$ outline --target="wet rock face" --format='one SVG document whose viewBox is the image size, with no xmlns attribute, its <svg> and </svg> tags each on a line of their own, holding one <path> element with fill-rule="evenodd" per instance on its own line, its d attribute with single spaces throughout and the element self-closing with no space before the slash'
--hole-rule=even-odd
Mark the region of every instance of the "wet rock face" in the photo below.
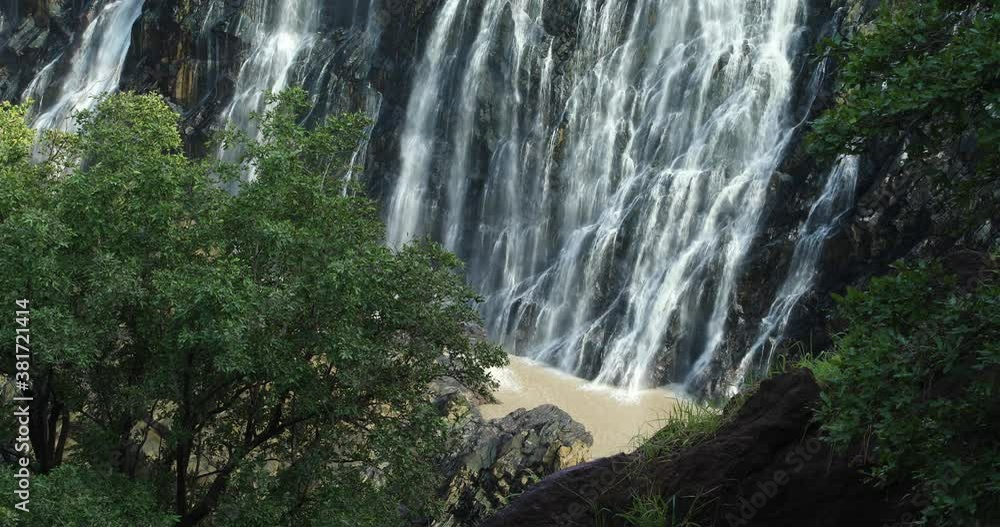
<svg viewBox="0 0 1000 527">
<path fill-rule="evenodd" d="M 577 35 L 577 26 L 580 16 L 580 0 L 566 0 L 558 2 L 546 2 L 543 7 L 542 14 L 542 20 L 545 31 L 556 39 L 553 52 L 564 62 L 569 56 L 575 43 Z"/>
<path fill-rule="evenodd" d="M 485 420 L 468 393 L 454 383 L 444 381 L 436 388 L 440 396 L 437 403 L 456 433 L 455 445 L 440 465 L 447 482 L 441 492 L 447 513 L 431 524 L 438 527 L 454 527 L 474 525 L 506 505 L 509 501 L 544 477 L 587 460 L 593 440 L 589 432 L 562 410 L 552 405 L 544 405 L 532 410 L 520 409 L 501 419 Z"/>
<path fill-rule="evenodd" d="M 164 0 L 156 3 L 147 0 L 144 16 L 134 30 L 123 88 L 164 93 L 181 107 L 186 139 L 190 150 L 197 154 L 212 132 L 221 126 L 216 117 L 232 98 L 240 68 L 253 48 L 253 32 L 246 29 L 256 23 L 248 17 L 261 16 L 242 0 L 194 0 L 182 2 Z M 367 4 L 346 0 L 320 2 L 319 31 L 308 55 L 292 66 L 291 75 L 314 96 L 315 116 L 342 112 L 365 111 L 376 61 L 369 48 L 378 36 L 369 33 Z M 389 14 L 382 11 L 371 14 L 371 19 L 385 22 Z"/>
<path fill-rule="evenodd" d="M 69 0 L 1 0 L 0 5 L 0 100 L 19 100 L 22 92 L 37 71 L 56 56 L 70 42 L 83 10 L 80 2 Z"/>
<path fill-rule="evenodd" d="M 247 25 L 245 0 L 145 0 L 142 16 L 134 27 L 121 81 L 121 89 L 163 93 L 182 114 L 185 137 L 190 153 L 203 154 L 203 145 L 217 126 L 216 117 L 232 97 L 235 80 L 251 44 L 242 30 Z M 419 36 L 429 32 L 439 0 L 379 0 L 371 11 L 368 3 L 351 0 L 321 1 L 319 40 L 308 60 L 295 66 L 295 78 L 316 96 L 317 114 L 369 110 L 373 90 L 386 99 L 382 120 L 393 124 L 393 116 L 404 111 L 409 87 L 408 71 L 419 52 Z M 0 100 L 17 100 L 36 74 L 48 63 L 70 49 L 88 23 L 93 9 L 104 2 L 81 2 L 77 0 L 0 0 Z M 374 148 L 372 159 L 395 158 L 388 150 Z M 369 20 L 382 29 L 376 34 L 370 33 Z M 395 127 L 385 134 L 395 136 Z"/>
<path fill-rule="evenodd" d="M 820 351 L 830 344 L 831 319 L 837 308 L 830 295 L 843 292 L 848 287 L 860 287 L 873 276 L 887 273 L 895 260 L 941 258 L 960 250 L 993 251 L 1000 247 L 1000 183 L 982 186 L 970 203 L 956 207 L 953 190 L 974 177 L 978 154 L 968 133 L 941 147 L 935 167 L 916 167 L 908 164 L 902 153 L 907 137 L 899 143 L 872 142 L 861 159 L 854 207 L 841 221 L 841 227 L 825 244 L 814 288 L 801 299 L 792 314 L 786 333 L 776 352 Z M 722 393 L 740 359 L 757 337 L 761 318 L 766 315 L 788 269 L 798 232 L 830 168 L 813 157 L 802 140 L 809 128 L 801 127 L 769 189 L 780 197 L 773 202 L 779 205 L 768 211 L 762 231 L 746 263 L 730 315 L 723 349 L 711 367 L 715 381 L 706 386 L 705 393 L 711 395 Z M 835 31 L 846 36 L 865 29 L 881 4 L 878 0 L 823 0 L 810 2 L 810 19 L 825 20 L 818 28 L 820 38 Z M 816 98 L 800 109 L 808 122 L 832 105 L 836 64 L 829 63 Z M 796 92 L 804 92 L 803 86 L 814 80 L 802 76 Z"/>
</svg>

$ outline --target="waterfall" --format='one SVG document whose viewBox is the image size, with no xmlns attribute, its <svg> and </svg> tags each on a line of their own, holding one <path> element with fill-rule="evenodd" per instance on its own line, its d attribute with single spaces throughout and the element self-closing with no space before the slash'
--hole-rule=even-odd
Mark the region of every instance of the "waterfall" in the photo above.
<svg viewBox="0 0 1000 527">
<path fill-rule="evenodd" d="M 484 313 L 491 334 L 513 352 L 547 362 L 577 375 L 635 390 L 665 382 L 699 383 L 723 338 L 741 266 L 767 206 L 767 188 L 795 126 L 789 103 L 794 76 L 792 63 L 801 31 L 802 7 L 799 0 L 580 0 L 574 47 L 569 58 L 554 58 L 555 39 L 544 32 L 546 5 L 540 0 L 482 0 L 481 12 L 470 0 L 445 0 L 414 78 L 401 145 L 400 172 L 387 207 L 388 241 L 395 246 L 428 234 L 467 259 L 470 281 L 485 296 Z M 483 63 L 500 61 L 501 74 Z M 456 42 L 472 43 L 460 52 Z"/>
<path fill-rule="evenodd" d="M 769 188 L 799 120 L 790 107 L 805 13 L 800 0 L 440 0 L 416 64 L 401 129 L 398 174 L 384 201 L 388 244 L 397 247 L 423 236 L 436 239 L 466 260 L 468 280 L 484 296 L 483 312 L 490 334 L 512 352 L 551 364 L 581 377 L 634 390 L 670 382 L 701 386 L 711 374 L 726 333 L 744 261 L 770 205 Z M 358 108 L 373 116 L 382 112 L 383 98 L 368 82 L 380 35 L 377 1 L 246 0 L 236 14 L 221 0 L 211 0 L 198 6 L 205 15 L 198 46 L 207 46 L 203 102 L 232 93 L 213 122 L 238 127 L 254 137 L 253 114 L 265 110 L 264 94 L 302 83 L 314 96 L 312 121 L 330 113 Z M 69 128 L 73 110 L 92 107 L 96 95 L 117 89 L 134 24 L 142 12 L 143 0 L 99 0 L 77 44 L 40 71 L 24 94 L 40 100 L 36 128 Z M 766 345 L 780 338 L 787 315 L 810 280 L 792 278 L 800 272 L 794 265 L 745 363 L 759 359 Z M 216 56 L 233 36 L 245 44 L 238 67 L 230 76 Z M 802 269 L 814 269 L 816 260 L 803 248 Z M 822 223 L 821 198 L 809 216 Z M 811 218 L 803 228 L 803 240 L 815 230 Z M 219 149 L 217 155 L 234 160 L 238 153 Z M 367 157 L 363 143 L 351 164 Z"/>
<path fill-rule="evenodd" d="M 736 372 L 735 381 L 728 387 L 731 394 L 738 391 L 756 360 L 765 368 L 769 367 L 775 349 L 779 346 L 793 311 L 801 298 L 812 289 L 818 272 L 817 265 L 826 241 L 838 227 L 843 216 L 848 213 L 853 205 L 858 171 L 858 159 L 852 155 L 840 159 L 831 170 L 820 196 L 814 203 L 801 229 L 799 238 L 796 244 L 787 276 L 777 294 L 768 314 L 762 321 L 758 337 L 742 360 Z"/>
<path fill-rule="evenodd" d="M 240 66 L 235 85 L 235 92 L 231 100 L 219 117 L 219 122 L 245 131 L 255 138 L 258 133 L 252 119 L 253 115 L 264 110 L 266 92 L 276 93 L 291 85 L 291 74 L 297 60 L 312 47 L 316 40 L 316 32 L 320 18 L 318 0 L 254 0 L 245 4 L 237 33 L 243 41 L 251 44 L 247 56 Z M 223 157 L 234 158 L 234 153 L 220 150 L 219 155 Z M 253 180 L 252 167 L 246 177 Z"/>
<path fill-rule="evenodd" d="M 344 182 L 343 189 L 345 196 L 349 191 L 351 181 L 358 176 L 359 168 L 362 168 L 362 161 L 366 158 L 368 149 L 374 129 L 374 123 L 365 130 L 364 136 L 356 149 L 353 153 L 349 162 L 347 170 L 343 178 Z M 364 111 L 365 115 L 372 117 L 378 116 L 381 111 L 383 101 L 381 95 L 373 90 L 365 99 Z"/>
<path fill-rule="evenodd" d="M 450 69 L 454 58 L 449 53 L 448 40 L 464 0 L 446 0 L 439 13 L 437 23 L 431 35 L 423 57 L 414 77 L 414 87 L 408 102 L 405 126 L 401 138 L 402 159 L 395 189 L 388 206 L 390 212 L 387 224 L 387 240 L 390 245 L 397 246 L 423 234 L 421 220 L 427 214 L 425 201 L 435 131 L 436 117 L 444 111 L 446 102 L 441 96 L 444 73 Z"/>
<path fill-rule="evenodd" d="M 54 69 L 62 57 L 56 59 L 41 70 L 24 93 L 24 98 L 39 98 L 39 113 L 32 124 L 35 129 L 53 129 L 70 130 L 74 126 L 73 115 L 77 111 L 93 108 L 101 95 L 118 90 L 124 63 L 131 41 L 131 28 L 142 13 L 144 0 L 110 0 L 96 10 L 68 59 L 68 71 L 60 77 L 60 82 L 54 97 L 50 102 L 43 99 L 49 88 Z"/>
<path fill-rule="evenodd" d="M 378 1 L 374 0 L 357 0 L 327 5 L 319 0 L 253 0 L 243 6 L 235 34 L 250 46 L 239 68 L 232 98 L 217 119 L 218 124 L 239 128 L 255 138 L 259 135 L 252 116 L 266 110 L 265 97 L 268 92 L 276 93 L 294 85 L 303 85 L 313 98 L 313 106 L 306 120 L 315 120 L 334 113 L 359 110 L 374 119 L 381 109 L 382 95 L 366 81 L 367 71 L 358 71 L 355 78 L 346 79 L 337 76 L 343 73 L 334 71 L 335 62 L 346 45 L 337 31 L 349 29 L 357 40 L 351 43 L 350 52 L 356 52 L 359 67 L 369 69 L 383 29 L 376 19 Z M 370 138 L 366 137 L 352 157 L 350 166 L 344 175 L 347 180 L 355 176 L 354 166 L 363 161 Z M 334 26 L 333 35 L 321 34 L 320 29 L 323 19 Z M 221 158 L 235 160 L 239 153 L 221 149 L 217 153 Z M 243 178 L 251 181 L 254 177 L 254 167 L 249 167 Z M 365 132 L 370 137 L 373 127 Z"/>
</svg>

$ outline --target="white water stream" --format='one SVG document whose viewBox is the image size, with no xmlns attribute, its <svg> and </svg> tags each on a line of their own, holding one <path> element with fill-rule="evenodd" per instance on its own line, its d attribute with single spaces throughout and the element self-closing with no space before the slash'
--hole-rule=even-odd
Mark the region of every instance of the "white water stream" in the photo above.
<svg viewBox="0 0 1000 527">
<path fill-rule="evenodd" d="M 118 90 L 124 64 L 131 41 L 131 29 L 142 12 L 144 0 L 109 0 L 97 7 L 68 60 L 68 70 L 59 80 L 59 86 L 53 99 L 46 100 L 44 96 L 52 80 L 53 71 L 62 57 L 57 58 L 40 71 L 24 93 L 24 98 L 38 99 L 39 111 L 31 125 L 38 130 L 50 129 L 71 130 L 75 124 L 73 116 L 77 111 L 94 108 L 100 96 Z"/>
<path fill-rule="evenodd" d="M 240 67 L 235 86 L 235 93 L 227 107 L 220 114 L 219 123 L 241 129 L 255 139 L 258 133 L 252 116 L 265 110 L 267 93 L 277 93 L 290 86 L 291 74 L 299 58 L 315 43 L 320 4 L 318 0 L 251 0 L 244 8 L 237 34 L 251 46 L 244 61 Z M 220 150 L 220 157 L 233 157 L 233 153 Z M 254 179 L 253 167 L 244 177 Z"/>
<path fill-rule="evenodd" d="M 775 351 L 780 346 L 786 328 L 794 310 L 802 297 L 812 290 L 817 277 L 817 264 L 821 256 L 825 242 L 840 225 L 840 221 L 853 205 L 858 172 L 858 161 L 855 156 L 842 157 L 831 170 L 821 194 L 811 207 L 808 217 L 800 230 L 799 238 L 796 244 L 787 276 L 777 294 L 768 314 L 762 321 L 758 337 L 741 361 L 735 376 L 735 382 L 730 385 L 728 393 L 733 394 L 739 390 L 755 363 L 759 363 L 765 372 L 769 367 Z"/>
</svg>

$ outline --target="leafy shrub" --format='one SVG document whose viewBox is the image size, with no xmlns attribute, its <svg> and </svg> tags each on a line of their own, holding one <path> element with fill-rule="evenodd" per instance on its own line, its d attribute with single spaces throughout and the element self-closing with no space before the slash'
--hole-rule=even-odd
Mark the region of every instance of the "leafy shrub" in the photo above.
<svg viewBox="0 0 1000 527">
<path fill-rule="evenodd" d="M 914 266 L 898 265 L 896 274 L 874 279 L 866 291 L 852 289 L 837 299 L 848 329 L 835 338 L 835 353 L 802 363 L 813 371 L 822 386 L 822 401 L 817 415 L 828 440 L 839 450 L 860 443 L 866 452 L 868 473 L 877 483 L 912 482 L 930 499 L 923 511 L 924 520 L 934 525 L 974 525 L 989 518 L 1000 518 L 1000 437 L 996 421 L 1000 411 L 998 392 L 1000 369 L 1000 288 L 995 271 L 974 288 L 962 287 L 938 265 L 925 264 Z"/>
</svg>

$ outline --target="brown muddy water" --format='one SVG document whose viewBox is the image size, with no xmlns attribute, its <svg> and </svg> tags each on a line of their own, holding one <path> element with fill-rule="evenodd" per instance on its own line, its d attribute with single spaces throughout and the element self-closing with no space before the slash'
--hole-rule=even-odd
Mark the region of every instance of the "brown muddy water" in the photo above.
<svg viewBox="0 0 1000 527">
<path fill-rule="evenodd" d="M 648 437 L 661 427 L 663 421 L 681 401 L 680 397 L 665 387 L 633 393 L 596 385 L 524 358 L 510 357 L 510 366 L 491 372 L 500 385 L 495 394 L 500 403 L 480 406 L 483 416 L 490 419 L 502 417 L 519 408 L 531 409 L 543 404 L 552 404 L 562 409 L 583 425 L 594 437 L 592 457 L 597 458 L 634 450 L 639 439 Z"/>
</svg>

